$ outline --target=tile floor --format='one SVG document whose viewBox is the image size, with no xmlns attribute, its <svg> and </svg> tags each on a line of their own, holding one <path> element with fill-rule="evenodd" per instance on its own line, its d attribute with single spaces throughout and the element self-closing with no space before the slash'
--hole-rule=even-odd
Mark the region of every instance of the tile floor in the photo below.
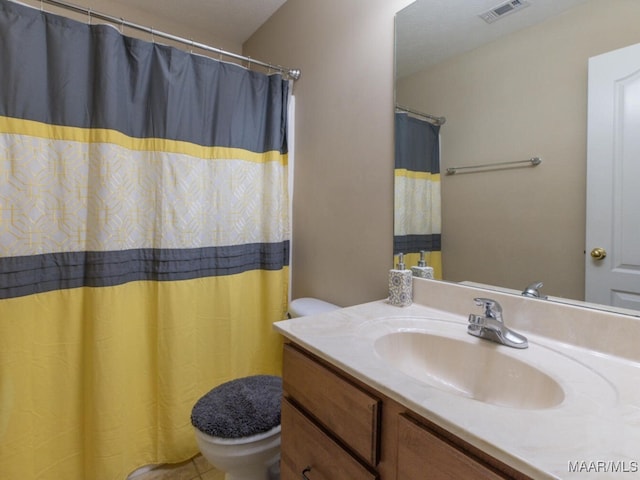
<svg viewBox="0 0 640 480">
<path fill-rule="evenodd" d="M 224 480 L 224 473 L 213 468 L 201 454 L 192 459 L 183 463 L 168 465 L 163 465 L 145 473 L 137 474 L 128 478 L 130 480 Z"/>
</svg>

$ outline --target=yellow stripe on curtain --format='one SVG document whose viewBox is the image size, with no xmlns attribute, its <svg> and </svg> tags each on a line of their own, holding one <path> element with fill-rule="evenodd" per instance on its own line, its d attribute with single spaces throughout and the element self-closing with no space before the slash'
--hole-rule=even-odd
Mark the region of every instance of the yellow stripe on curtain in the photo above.
<svg viewBox="0 0 640 480">
<path fill-rule="evenodd" d="M 425 180 L 435 182 L 440 182 L 440 173 L 435 173 L 420 171 L 413 171 L 401 168 L 393 170 L 396 177 L 404 177 L 408 179 L 419 180 Z"/>
<path fill-rule="evenodd" d="M 145 464 L 182 461 L 196 454 L 197 450 L 190 420 L 191 409 L 199 397 L 218 384 L 233 378 L 259 373 L 281 374 L 281 341 L 270 325 L 283 318 L 286 312 L 288 267 L 277 271 L 255 270 L 235 275 L 203 278 L 176 282 L 135 282 L 113 287 L 68 289 L 0 301 L 0 393 L 0 470 L 3 479 L 36 478 L 40 480 L 85 479 L 123 479 L 132 471 Z M 41 412 L 36 420 L 32 412 Z"/>
<path fill-rule="evenodd" d="M 134 151 L 160 151 L 166 153 L 179 154 L 202 159 L 239 159 L 258 163 L 269 162 L 278 162 L 283 165 L 287 165 L 288 155 L 275 150 L 264 152 L 252 152 L 244 149 L 215 146 L 210 147 L 188 142 L 158 138 L 138 138 L 129 136 L 112 129 L 84 128 L 55 125 L 29 120 L 0 116 L 0 132 L 4 133 L 65 142 L 100 143 L 110 144 Z"/>
</svg>

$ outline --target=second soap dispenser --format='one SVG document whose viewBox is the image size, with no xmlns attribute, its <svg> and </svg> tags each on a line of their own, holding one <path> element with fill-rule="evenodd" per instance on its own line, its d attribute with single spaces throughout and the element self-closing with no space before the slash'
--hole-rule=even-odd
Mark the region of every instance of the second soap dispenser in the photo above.
<svg viewBox="0 0 640 480">
<path fill-rule="evenodd" d="M 432 267 L 426 265 L 425 256 L 425 251 L 420 251 L 420 258 L 418 262 L 418 265 L 411 268 L 413 276 L 421 278 L 434 279 L 434 272 Z"/>
<path fill-rule="evenodd" d="M 406 269 L 404 262 L 404 257 L 401 252 L 398 256 L 398 262 L 395 269 L 391 269 L 389 272 L 389 303 L 392 305 L 404 307 L 412 304 L 412 274 L 411 270 Z"/>
</svg>

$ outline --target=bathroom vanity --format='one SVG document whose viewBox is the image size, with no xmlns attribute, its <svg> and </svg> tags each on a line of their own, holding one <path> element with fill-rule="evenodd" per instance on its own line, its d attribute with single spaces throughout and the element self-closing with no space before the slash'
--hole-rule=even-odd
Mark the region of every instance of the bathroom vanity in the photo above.
<svg viewBox="0 0 640 480">
<path fill-rule="evenodd" d="M 372 480 L 379 478 L 419 479 L 425 471 L 437 472 L 440 478 L 464 478 L 483 479 L 528 478 L 409 410 L 403 406 L 295 345 L 287 344 L 284 351 L 284 396 L 282 408 L 282 441 L 281 478 L 299 480 L 303 472 L 312 480 L 328 479 Z"/>
<path fill-rule="evenodd" d="M 640 354 L 637 350 L 640 328 L 639 318 L 525 298 L 459 285 L 415 279 L 413 306 L 397 308 L 380 301 L 323 314 L 275 323 L 275 328 L 286 337 L 283 361 L 282 447 L 281 472 L 282 480 L 330 480 L 342 479 L 419 480 L 432 478 L 515 479 L 584 478 L 585 473 L 597 473 L 594 478 L 617 478 L 625 473 L 640 474 Z M 517 350 L 466 334 L 468 313 L 476 312 L 474 297 L 493 297 L 504 307 L 505 323 L 529 338 L 529 349 Z"/>
</svg>

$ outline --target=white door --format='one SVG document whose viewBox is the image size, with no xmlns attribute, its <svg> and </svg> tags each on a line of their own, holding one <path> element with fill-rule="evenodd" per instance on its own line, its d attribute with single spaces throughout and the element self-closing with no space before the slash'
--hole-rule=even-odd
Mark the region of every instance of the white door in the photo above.
<svg viewBox="0 0 640 480">
<path fill-rule="evenodd" d="M 640 310 L 640 44 L 593 57 L 589 59 L 588 108 L 587 185 L 586 278 L 585 301 Z"/>
</svg>

